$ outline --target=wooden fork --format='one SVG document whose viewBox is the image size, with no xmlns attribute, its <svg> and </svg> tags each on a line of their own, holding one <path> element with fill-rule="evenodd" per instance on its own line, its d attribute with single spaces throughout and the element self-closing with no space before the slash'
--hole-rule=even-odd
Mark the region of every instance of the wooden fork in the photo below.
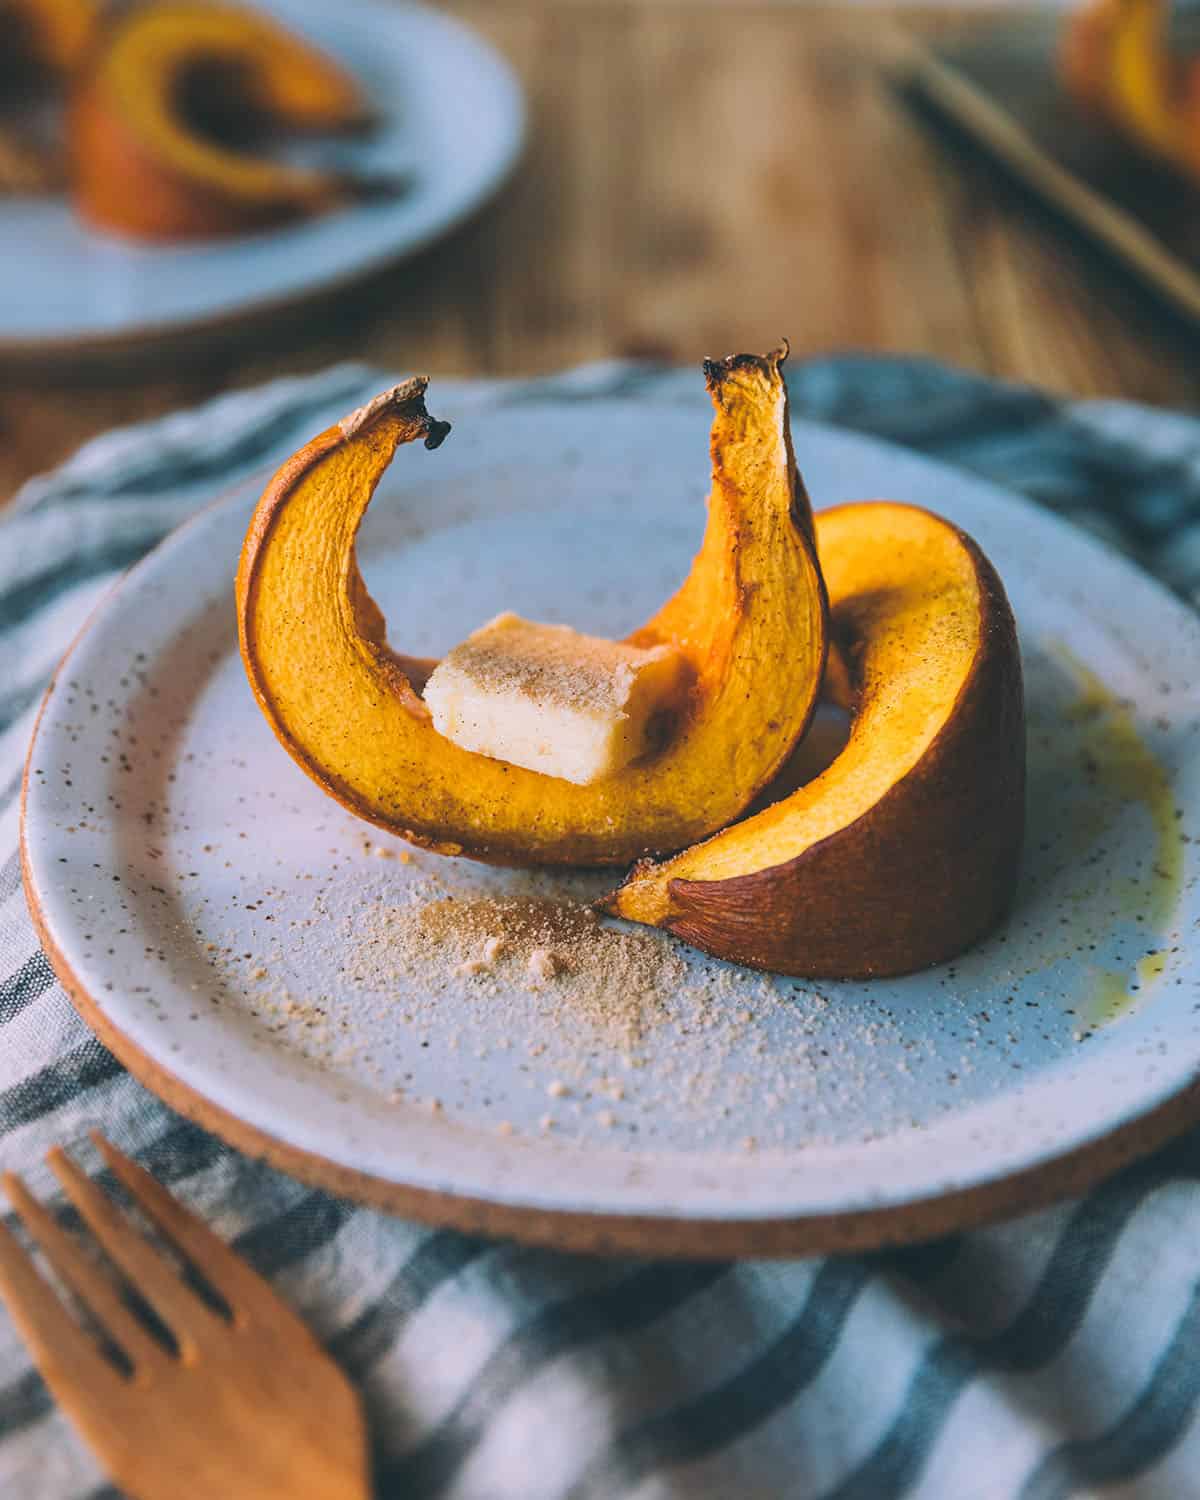
<svg viewBox="0 0 1200 1500">
<path fill-rule="evenodd" d="M 70 1200 L 122 1276 L 124 1287 L 105 1272 L 12 1173 L 3 1177 L 4 1188 L 19 1216 L 57 1274 L 124 1359 L 126 1371 L 83 1329 L 11 1235 L 0 1223 L 0 1293 L 53 1394 L 117 1485 L 136 1500 L 368 1500 L 369 1486 L 365 1424 L 357 1394 L 301 1321 L 257 1274 L 145 1171 L 96 1133 L 93 1139 L 114 1174 L 162 1236 L 227 1305 L 227 1316 L 197 1293 L 60 1148 L 47 1157 Z M 134 1310 L 130 1292 L 152 1310 L 171 1343 Z"/>
</svg>

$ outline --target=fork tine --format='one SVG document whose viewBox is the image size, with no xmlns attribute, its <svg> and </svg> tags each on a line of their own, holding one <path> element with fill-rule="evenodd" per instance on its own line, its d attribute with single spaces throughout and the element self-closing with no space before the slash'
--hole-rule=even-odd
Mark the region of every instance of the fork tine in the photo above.
<svg viewBox="0 0 1200 1500">
<path fill-rule="evenodd" d="M 90 1136 L 115 1176 L 163 1235 L 193 1263 L 224 1298 L 237 1318 L 252 1310 L 261 1314 L 269 1305 L 276 1319 L 284 1315 L 307 1332 L 306 1327 L 279 1298 L 273 1288 L 204 1223 L 179 1203 L 155 1178 L 96 1131 Z"/>
<path fill-rule="evenodd" d="M 75 1389 L 88 1386 L 99 1392 L 121 1377 L 71 1316 L 8 1229 L 0 1223 L 0 1295 L 48 1385 L 60 1400 L 66 1400 Z"/>
<path fill-rule="evenodd" d="M 55 1147 L 48 1154 L 47 1159 L 67 1194 L 107 1254 L 175 1336 L 182 1358 L 194 1355 L 203 1336 L 218 1324 L 218 1318 L 188 1289 L 174 1270 L 128 1221 L 112 1200 L 77 1167 L 61 1148 Z"/>
<path fill-rule="evenodd" d="M 20 1177 L 7 1172 L 3 1177 L 3 1186 L 16 1211 L 54 1269 L 100 1323 L 108 1334 L 138 1368 L 148 1369 L 167 1360 L 167 1352 L 148 1332 L 118 1294 L 110 1279 L 82 1251 L 45 1207 L 29 1191 Z"/>
</svg>

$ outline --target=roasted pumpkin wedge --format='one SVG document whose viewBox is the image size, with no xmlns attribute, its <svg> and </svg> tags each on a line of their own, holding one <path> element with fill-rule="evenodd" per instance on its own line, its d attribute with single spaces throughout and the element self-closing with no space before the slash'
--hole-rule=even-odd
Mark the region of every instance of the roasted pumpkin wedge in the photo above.
<svg viewBox="0 0 1200 1500">
<path fill-rule="evenodd" d="M 366 114 L 363 96 L 354 80 L 327 57 L 268 17 L 246 10 L 185 0 L 169 0 L 132 9 L 113 22 L 101 46 L 76 81 L 68 119 L 77 209 L 86 220 L 99 227 L 150 240 L 180 240 L 239 232 L 325 211 L 350 195 L 354 185 L 341 173 L 299 168 L 257 153 L 242 141 L 226 139 L 249 119 L 260 128 L 294 132 L 339 131 L 361 124 Z"/>
<path fill-rule="evenodd" d="M 980 549 L 958 529 L 926 511 L 894 503 L 860 503 L 816 515 L 818 549 L 831 604 L 831 629 L 854 713 L 848 743 L 822 775 L 767 808 L 663 863 L 644 863 L 605 903 L 612 914 L 661 927 L 713 954 L 766 970 L 809 977 L 857 977 L 901 974 L 947 959 L 981 936 L 1001 917 L 1014 892 L 1022 840 L 1025 752 L 1021 666 L 1014 623 L 1000 580 Z"/>
<path fill-rule="evenodd" d="M 430 667 L 395 654 L 385 643 L 383 618 L 364 587 L 355 559 L 355 535 L 376 486 L 400 444 L 420 438 L 433 447 L 446 433 L 424 410 L 424 379 L 408 381 L 321 435 L 288 461 L 265 489 L 244 545 L 236 588 L 243 660 L 259 704 L 283 744 L 306 771 L 350 810 L 417 843 L 500 863 L 611 864 L 681 847 L 729 823 L 772 778 L 803 734 L 815 706 L 825 665 L 827 605 L 811 534 L 811 510 L 795 469 L 780 351 L 766 357 L 740 356 L 704 366 L 715 409 L 711 443 L 713 482 L 703 543 L 681 590 L 631 638 L 638 645 L 671 644 L 685 657 L 691 682 L 676 722 L 659 750 L 599 781 L 582 786 L 465 750 L 439 735 L 416 688 Z"/>
</svg>

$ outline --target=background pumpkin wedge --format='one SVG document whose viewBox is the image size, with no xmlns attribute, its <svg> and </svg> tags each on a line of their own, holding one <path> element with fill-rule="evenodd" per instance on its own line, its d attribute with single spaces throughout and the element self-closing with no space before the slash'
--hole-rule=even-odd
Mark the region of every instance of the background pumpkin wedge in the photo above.
<svg viewBox="0 0 1200 1500">
<path fill-rule="evenodd" d="M 830 596 L 831 629 L 853 698 L 850 740 L 820 776 L 767 808 L 662 864 L 642 864 L 603 905 L 614 915 L 658 926 L 715 955 L 770 971 L 802 976 L 853 978 L 906 973 L 952 957 L 995 925 L 1011 901 L 1018 873 L 1024 814 L 1025 743 L 1021 663 L 1014 622 L 1000 579 L 976 543 L 948 522 L 916 507 L 885 503 L 839 506 L 816 515 L 818 549 Z"/>
<path fill-rule="evenodd" d="M 237 584 L 243 661 L 260 705 L 285 747 L 316 780 L 356 814 L 420 844 L 505 864 L 618 864 L 694 842 L 738 816 L 785 762 L 807 727 L 819 694 L 827 650 L 827 601 L 811 537 L 811 513 L 792 454 L 782 350 L 766 357 L 740 356 L 704 366 L 715 409 L 711 443 L 713 478 L 704 541 L 683 586 L 632 638 L 638 645 L 673 643 L 685 657 L 691 679 L 685 702 L 661 749 L 602 780 L 580 786 L 461 749 L 435 731 L 415 685 L 430 666 L 395 654 L 386 642 L 384 619 L 364 587 L 355 559 L 355 536 L 376 485 L 400 444 L 424 437 L 428 445 L 445 433 L 424 411 L 424 380 L 408 381 L 312 441 L 268 484 L 245 541 Z"/>
<path fill-rule="evenodd" d="M 358 191 L 347 174 L 299 167 L 257 153 L 242 139 L 232 146 L 221 139 L 226 129 L 247 122 L 291 133 L 336 132 L 358 128 L 369 116 L 358 84 L 332 60 L 267 16 L 229 6 L 169 0 L 162 4 L 132 8 L 105 28 L 104 39 L 74 83 L 67 119 L 76 207 L 89 224 L 133 237 L 161 241 L 211 237 L 263 227 L 326 211 Z"/>
</svg>

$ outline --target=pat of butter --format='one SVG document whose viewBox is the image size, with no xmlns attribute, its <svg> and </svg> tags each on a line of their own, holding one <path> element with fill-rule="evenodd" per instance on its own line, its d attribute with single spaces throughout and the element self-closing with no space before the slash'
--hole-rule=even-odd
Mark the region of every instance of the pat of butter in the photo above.
<svg viewBox="0 0 1200 1500">
<path fill-rule="evenodd" d="M 683 679 L 683 659 L 673 647 L 663 645 L 644 649 L 584 635 L 564 626 L 536 624 L 504 612 L 476 631 L 441 660 L 426 684 L 424 696 L 436 730 L 462 748 L 578 784 L 586 784 L 615 773 L 651 747 L 650 728 L 655 715 L 677 695 Z"/>
</svg>

